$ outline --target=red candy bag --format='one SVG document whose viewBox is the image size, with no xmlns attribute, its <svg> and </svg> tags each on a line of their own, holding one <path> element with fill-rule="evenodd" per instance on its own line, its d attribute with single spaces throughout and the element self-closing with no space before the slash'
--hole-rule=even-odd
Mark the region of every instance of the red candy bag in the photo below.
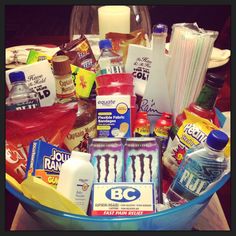
<svg viewBox="0 0 236 236">
<path fill-rule="evenodd" d="M 57 104 L 52 106 L 35 108 L 35 109 L 24 110 L 14 111 L 7 111 L 6 114 L 6 172 L 14 178 L 20 183 L 22 182 L 25 176 L 25 172 L 29 147 L 30 143 L 34 140 L 40 139 L 44 141 L 60 147 L 63 143 L 65 138 L 71 130 L 74 124 L 76 119 L 76 115 L 78 108 L 78 103 L 68 103 L 66 104 Z"/>
</svg>

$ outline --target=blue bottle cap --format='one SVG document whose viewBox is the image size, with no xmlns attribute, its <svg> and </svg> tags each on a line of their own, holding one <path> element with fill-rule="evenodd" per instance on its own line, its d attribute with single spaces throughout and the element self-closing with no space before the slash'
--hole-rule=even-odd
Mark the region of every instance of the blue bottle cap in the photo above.
<svg viewBox="0 0 236 236">
<path fill-rule="evenodd" d="M 168 32 L 168 28 L 167 25 L 163 24 L 156 24 L 158 25 L 154 25 L 153 28 L 153 33 L 167 33 Z"/>
<path fill-rule="evenodd" d="M 110 40 L 108 39 L 103 39 L 105 40 L 100 40 L 99 43 L 99 48 L 101 49 L 108 48 L 112 48 L 112 44 Z"/>
<path fill-rule="evenodd" d="M 11 83 L 13 83 L 19 81 L 25 81 L 25 76 L 24 72 L 20 71 L 16 72 L 13 72 L 9 73 L 9 78 Z"/>
<path fill-rule="evenodd" d="M 224 148 L 228 142 L 228 138 L 229 139 L 227 135 L 223 132 L 219 130 L 212 130 L 208 136 L 206 142 L 208 146 L 214 149 L 219 151 L 224 149 Z"/>
</svg>

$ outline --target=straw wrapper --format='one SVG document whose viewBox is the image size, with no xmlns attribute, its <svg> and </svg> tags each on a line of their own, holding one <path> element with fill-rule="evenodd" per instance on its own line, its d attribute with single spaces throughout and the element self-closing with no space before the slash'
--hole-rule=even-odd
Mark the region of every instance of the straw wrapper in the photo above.
<svg viewBox="0 0 236 236">
<path fill-rule="evenodd" d="M 202 29 L 198 27 L 196 23 L 185 23 L 181 24 L 174 24 L 172 27 L 172 32 L 170 42 L 169 52 L 170 58 L 169 63 L 167 67 L 167 77 L 170 99 L 172 109 L 174 118 L 175 119 L 177 115 L 183 111 L 183 109 L 190 105 L 191 102 L 195 101 L 200 92 L 201 89 L 204 82 L 205 76 L 207 70 L 208 64 L 212 51 L 214 43 L 218 35 L 218 31 L 211 31 Z"/>
</svg>

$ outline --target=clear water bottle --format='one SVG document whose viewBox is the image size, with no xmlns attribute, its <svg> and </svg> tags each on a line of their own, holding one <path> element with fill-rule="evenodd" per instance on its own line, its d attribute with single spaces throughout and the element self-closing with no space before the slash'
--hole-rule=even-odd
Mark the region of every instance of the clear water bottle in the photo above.
<svg viewBox="0 0 236 236">
<path fill-rule="evenodd" d="M 99 47 L 101 51 L 101 53 L 98 59 L 98 63 L 99 67 L 98 75 L 104 74 L 123 73 L 124 71 L 123 61 L 122 56 L 121 56 L 113 51 L 112 48 L 112 44 L 110 40 L 109 39 L 99 40 Z"/>
<path fill-rule="evenodd" d="M 223 150 L 226 145 L 228 141 L 228 137 L 223 131 L 218 130 L 211 131 L 206 140 L 206 142 L 188 150 L 185 155 L 183 160 L 172 183 L 167 192 L 167 197 L 169 200 L 172 207 L 182 204 L 189 201 L 202 194 L 205 190 L 209 190 L 212 185 L 221 178 L 228 166 L 228 162 L 225 158 Z"/>
<path fill-rule="evenodd" d="M 25 76 L 24 72 L 20 71 L 16 72 L 13 72 L 9 74 L 9 78 L 12 85 L 12 87 L 9 93 L 9 97 L 6 100 L 6 110 L 17 110 L 32 109 L 38 107 L 40 107 L 40 101 L 37 93 L 26 85 Z"/>
</svg>

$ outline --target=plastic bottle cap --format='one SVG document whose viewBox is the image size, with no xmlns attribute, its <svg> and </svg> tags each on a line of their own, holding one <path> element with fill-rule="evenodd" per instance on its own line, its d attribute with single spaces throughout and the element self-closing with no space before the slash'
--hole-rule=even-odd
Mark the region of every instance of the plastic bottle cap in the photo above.
<svg viewBox="0 0 236 236">
<path fill-rule="evenodd" d="M 168 32 L 168 28 L 167 25 L 163 24 L 156 24 L 158 25 L 154 25 L 153 28 L 153 33 L 167 33 Z"/>
<path fill-rule="evenodd" d="M 147 112 L 141 111 L 140 110 L 137 114 L 137 118 L 142 118 L 146 119 L 148 116 Z"/>
<path fill-rule="evenodd" d="M 207 73 L 206 78 L 206 82 L 204 82 L 214 87 L 218 88 L 222 88 L 225 80 L 224 77 L 221 76 L 217 74 L 211 73 Z"/>
<path fill-rule="evenodd" d="M 77 158 L 83 160 L 90 161 L 91 154 L 89 153 L 74 151 L 72 151 L 71 154 L 71 158 Z"/>
<path fill-rule="evenodd" d="M 224 149 L 224 148 L 227 144 L 229 139 L 227 135 L 223 132 L 219 130 L 212 130 L 208 136 L 206 141 L 207 145 L 214 149 L 219 151 Z"/>
<path fill-rule="evenodd" d="M 19 81 L 25 81 L 25 76 L 24 72 L 20 71 L 16 72 L 13 72 L 9 73 L 9 78 L 11 83 L 13 83 Z"/>
<path fill-rule="evenodd" d="M 52 60 L 52 64 L 55 76 L 56 75 L 65 75 L 71 73 L 70 61 L 68 56 L 64 55 L 60 55 L 58 56 L 54 56 Z"/>
<path fill-rule="evenodd" d="M 163 118 L 164 117 L 168 119 L 171 119 L 172 118 L 172 114 L 171 113 L 163 112 L 162 116 L 163 114 Z"/>
<path fill-rule="evenodd" d="M 99 43 L 99 48 L 101 49 L 108 48 L 112 48 L 112 44 L 110 40 L 108 39 L 103 39 L 105 40 L 100 40 Z"/>
</svg>

